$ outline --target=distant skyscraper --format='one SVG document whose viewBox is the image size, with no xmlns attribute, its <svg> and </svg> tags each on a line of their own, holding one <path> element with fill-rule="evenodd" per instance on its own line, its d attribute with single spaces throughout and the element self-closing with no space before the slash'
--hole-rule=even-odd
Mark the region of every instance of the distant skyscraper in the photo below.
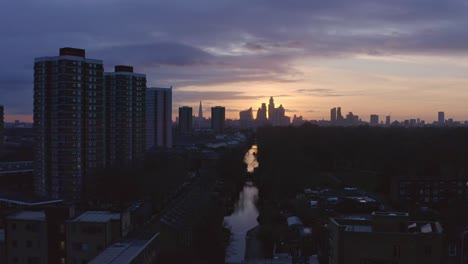
<svg viewBox="0 0 468 264">
<path fill-rule="evenodd" d="M 3 149 L 4 141 L 4 106 L 2 105 L 0 105 L 0 153 Z"/>
<path fill-rule="evenodd" d="M 267 108 L 265 103 L 262 103 L 261 108 L 258 109 L 257 114 L 256 121 L 259 126 L 264 125 L 267 121 Z"/>
<path fill-rule="evenodd" d="M 283 106 L 281 105 L 277 108 L 275 108 L 274 100 L 273 97 L 270 97 L 268 108 L 268 119 L 271 125 L 276 126 L 284 126 L 289 125 L 290 121 L 290 118 L 285 116 L 285 110 Z"/>
<path fill-rule="evenodd" d="M 201 120 L 203 119 L 203 114 L 202 105 L 202 101 L 200 101 L 199 108 L 198 118 Z"/>
<path fill-rule="evenodd" d="M 106 105 L 107 161 L 107 166 L 112 166 L 124 164 L 134 164 L 143 161 L 146 148 L 146 133 L 146 77 L 144 74 L 134 73 L 132 66 L 117 65 L 114 72 L 104 72 L 106 93 Z"/>
<path fill-rule="evenodd" d="M 386 116 L 386 120 L 385 125 L 388 126 L 391 124 L 391 117 L 390 116 Z"/>
<path fill-rule="evenodd" d="M 275 108 L 274 101 L 273 97 L 270 97 L 269 101 L 268 110 L 268 119 L 270 122 L 274 122 L 272 121 L 274 118 L 274 112 Z"/>
<path fill-rule="evenodd" d="M 371 114 L 370 117 L 370 125 L 376 126 L 379 125 L 379 116 L 375 114 Z"/>
<path fill-rule="evenodd" d="M 225 107 L 217 106 L 211 108 L 211 127 L 215 133 L 222 133 L 224 132 L 225 124 Z"/>
<path fill-rule="evenodd" d="M 252 127 L 253 125 L 253 111 L 251 106 L 249 109 L 242 111 L 241 110 L 239 114 L 240 116 L 239 123 L 240 121 L 240 128 L 243 129 L 248 129 Z"/>
<path fill-rule="evenodd" d="M 261 126 L 266 124 L 270 124 L 274 126 L 285 126 L 290 125 L 291 121 L 290 117 L 286 116 L 285 115 L 285 110 L 283 106 L 281 105 L 277 108 L 275 108 L 274 100 L 273 97 L 270 97 L 268 107 L 268 119 L 267 116 L 267 108 L 265 103 L 262 103 L 261 109 L 260 107 L 257 112 L 257 116 L 256 120 L 257 126 Z"/>
<path fill-rule="evenodd" d="M 295 126 L 299 126 L 305 123 L 304 122 L 304 121 L 302 116 L 298 116 L 294 115 L 292 122 L 292 125 Z"/>
<path fill-rule="evenodd" d="M 355 115 L 351 112 L 349 112 L 346 116 L 346 121 L 350 123 L 350 124 L 355 123 L 358 121 L 359 121 L 359 117 L 356 115 Z"/>
<path fill-rule="evenodd" d="M 332 122 L 336 122 L 337 118 L 337 110 L 336 108 L 332 108 L 330 111 L 330 121 Z"/>
<path fill-rule="evenodd" d="M 172 148 L 172 87 L 168 88 L 147 88 L 146 91 L 146 148 L 149 149 L 156 147 Z"/>
<path fill-rule="evenodd" d="M 105 103 L 103 81 L 103 62 L 99 60 L 85 58 L 85 50 L 70 48 L 61 48 L 59 56 L 36 58 L 34 66 L 34 128 L 36 145 L 34 150 L 35 158 L 34 189 L 38 195 L 49 195 L 55 198 L 64 198 L 70 200 L 79 200 L 82 196 L 85 181 L 97 170 L 105 167 Z"/>
<path fill-rule="evenodd" d="M 284 126 L 288 126 L 290 123 L 290 118 L 285 116 L 285 110 L 283 106 L 281 104 L 275 111 L 276 117 L 275 115 L 276 120 L 275 121 L 275 125 Z"/>
<path fill-rule="evenodd" d="M 443 125 L 445 122 L 445 116 L 444 112 L 438 112 L 438 121 L 439 125 Z"/>
<path fill-rule="evenodd" d="M 203 114 L 202 101 L 200 101 L 198 115 L 198 117 L 195 117 L 195 124 L 197 129 L 201 129 L 205 122 L 204 123 L 205 119 L 203 118 Z"/>
<path fill-rule="evenodd" d="M 337 107 L 337 121 L 343 121 L 344 117 L 342 115 L 341 111 L 341 107 Z"/>
<path fill-rule="evenodd" d="M 192 108 L 187 106 L 182 106 L 184 107 L 179 107 L 179 127 L 180 133 L 185 134 L 191 133 L 192 131 Z"/>
</svg>

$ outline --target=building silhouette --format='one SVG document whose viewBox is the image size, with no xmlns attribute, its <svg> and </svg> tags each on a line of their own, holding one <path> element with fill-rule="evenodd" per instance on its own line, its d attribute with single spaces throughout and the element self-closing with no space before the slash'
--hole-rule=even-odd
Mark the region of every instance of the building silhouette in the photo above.
<svg viewBox="0 0 468 264">
<path fill-rule="evenodd" d="M 346 116 L 346 120 L 349 124 L 353 124 L 358 122 L 359 120 L 359 116 L 355 115 L 351 112 L 349 112 Z"/>
<path fill-rule="evenodd" d="M 216 133 L 223 133 L 225 129 L 225 107 L 217 106 L 211 108 L 211 126 L 212 130 Z"/>
<path fill-rule="evenodd" d="M 342 121 L 344 120 L 344 116 L 343 118 L 341 111 L 341 107 L 337 107 L 337 121 Z"/>
<path fill-rule="evenodd" d="M 242 111 L 239 112 L 239 116 L 240 116 L 239 120 L 239 124 L 241 129 L 248 129 L 253 127 L 253 120 L 254 122 L 253 115 L 253 111 L 251 106 L 249 109 Z"/>
<path fill-rule="evenodd" d="M 172 87 L 168 88 L 147 88 L 146 91 L 146 149 L 157 147 L 172 148 Z"/>
<path fill-rule="evenodd" d="M 261 107 L 259 108 L 258 109 L 256 118 L 256 122 L 258 126 L 260 126 L 264 125 L 268 122 L 267 115 L 267 107 L 265 103 L 262 103 Z"/>
<path fill-rule="evenodd" d="M 200 120 L 203 119 L 203 114 L 202 101 L 200 101 L 199 108 L 198 117 Z"/>
<path fill-rule="evenodd" d="M 379 125 L 379 116 L 375 114 L 371 114 L 370 117 L 370 125 L 376 126 Z"/>
<path fill-rule="evenodd" d="M 386 124 L 386 126 L 390 126 L 391 122 L 391 117 L 390 116 L 386 116 L 385 126 Z"/>
<path fill-rule="evenodd" d="M 445 113 L 441 111 L 439 112 L 438 113 L 438 123 L 439 125 L 443 125 L 445 122 Z"/>
<path fill-rule="evenodd" d="M 337 118 L 337 110 L 336 108 L 332 108 L 330 111 L 330 121 L 332 122 L 336 122 Z"/>
<path fill-rule="evenodd" d="M 106 95 L 106 128 L 107 138 L 106 142 L 107 148 L 107 166 L 113 166 L 127 164 L 136 164 L 143 161 L 146 148 L 146 117 L 146 77 L 144 74 L 134 73 L 131 66 L 118 65 L 113 72 L 104 72 Z"/>
<path fill-rule="evenodd" d="M 269 100 L 268 111 L 268 119 L 271 125 L 276 126 L 286 126 L 290 124 L 290 118 L 285 116 L 285 110 L 283 106 L 281 105 L 277 108 L 275 108 L 274 100 L 271 96 Z"/>
<path fill-rule="evenodd" d="M 35 191 L 38 195 L 77 200 L 81 198 L 85 180 L 92 175 L 95 171 L 104 167 L 106 163 L 105 150 L 105 96 L 103 84 L 103 64 L 101 60 L 85 58 L 85 50 L 72 48 L 61 48 L 59 56 L 35 58 L 34 67 L 34 131 L 36 144 L 34 150 L 35 159 L 34 186 Z"/>
<path fill-rule="evenodd" d="M 181 106 L 183 107 L 179 107 L 179 130 L 181 134 L 187 134 L 192 132 L 192 108 L 187 106 Z"/>
<path fill-rule="evenodd" d="M 273 120 L 276 119 L 275 106 L 273 97 L 270 97 L 268 107 L 268 119 L 272 124 L 273 122 Z"/>
<path fill-rule="evenodd" d="M 292 121 L 292 123 L 290 123 L 294 126 L 299 126 L 304 124 L 305 122 L 302 116 L 298 116 L 294 115 Z"/>
</svg>

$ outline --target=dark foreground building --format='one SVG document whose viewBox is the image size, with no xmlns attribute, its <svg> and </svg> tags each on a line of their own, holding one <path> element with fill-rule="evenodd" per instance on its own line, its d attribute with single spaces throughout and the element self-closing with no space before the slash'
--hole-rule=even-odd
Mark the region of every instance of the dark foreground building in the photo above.
<svg viewBox="0 0 468 264">
<path fill-rule="evenodd" d="M 438 222 L 422 221 L 411 221 L 407 213 L 393 212 L 373 212 L 371 220 L 361 219 L 337 218 L 331 218 L 328 225 L 330 230 L 329 241 L 329 264 L 390 263 L 410 264 L 417 263 L 431 263 L 436 264 L 443 263 L 446 253 L 442 228 Z"/>
</svg>

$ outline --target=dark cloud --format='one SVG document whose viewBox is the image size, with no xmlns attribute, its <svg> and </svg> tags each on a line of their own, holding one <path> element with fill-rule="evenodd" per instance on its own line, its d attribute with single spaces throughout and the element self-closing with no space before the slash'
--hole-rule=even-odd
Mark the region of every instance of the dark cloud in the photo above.
<svg viewBox="0 0 468 264">
<path fill-rule="evenodd" d="M 263 45 L 259 43 L 256 43 L 248 42 L 243 45 L 248 49 L 256 51 L 260 51 L 267 50 L 267 49 L 268 48 Z"/>
<path fill-rule="evenodd" d="M 137 71 L 147 73 L 150 85 L 172 85 L 181 87 L 195 85 L 217 86 L 227 83 L 245 83 L 263 81 L 286 83 L 304 80 L 301 72 L 293 66 L 294 60 L 313 57 L 339 57 L 359 54 L 382 55 L 405 54 L 441 55 L 448 54 L 468 54 L 468 2 L 464 0 L 393 0 L 384 1 L 364 0 L 360 1 L 338 0 L 319 1 L 301 0 L 268 0 L 234 1 L 223 0 L 173 1 L 163 0 L 159 1 L 141 0 L 136 1 L 110 0 L 95 1 L 47 0 L 41 1 L 26 0 L 22 1 L 5 1 L 0 9 L 0 48 L 3 62 L 0 66 L 0 93 L 14 89 L 6 94 L 15 98 L 4 103 L 3 95 L 0 101 L 13 112 L 32 112 L 32 66 L 34 57 L 57 55 L 59 47 L 68 46 L 86 48 L 90 57 L 104 59 L 106 70 L 111 70 L 114 64 L 133 64 Z M 343 96 L 340 92 L 314 90 L 301 92 L 319 96 Z"/>
<path fill-rule="evenodd" d="M 156 42 L 158 43 L 124 45 L 107 47 L 94 50 L 88 52 L 99 58 L 104 60 L 106 64 L 124 64 L 137 65 L 141 67 L 180 66 L 188 66 L 207 65 L 216 63 L 216 58 L 212 55 L 198 48 L 192 46 L 179 43 L 163 42 Z"/>
</svg>

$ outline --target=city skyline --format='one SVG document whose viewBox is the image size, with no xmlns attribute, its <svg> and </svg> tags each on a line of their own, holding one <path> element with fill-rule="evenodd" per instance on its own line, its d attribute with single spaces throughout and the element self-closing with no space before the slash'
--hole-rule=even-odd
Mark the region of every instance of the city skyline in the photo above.
<svg viewBox="0 0 468 264">
<path fill-rule="evenodd" d="M 32 264 L 191 263 L 261 263 L 360 264 L 364 263 L 435 264 L 468 263 L 468 57 L 468 1 L 460 0 L 361 0 L 357 1 L 263 0 L 241 1 L 230 0 L 170 1 L 80 0 L 7 1 L 0 9 L 2 62 L 0 66 L 0 263 Z"/>
<path fill-rule="evenodd" d="M 426 124 L 441 124 L 440 113 L 442 113 L 445 117 L 445 111 L 440 111 L 433 113 L 433 117 L 426 120 L 421 118 L 418 114 L 399 119 L 394 117 L 392 113 L 384 114 L 382 113 L 378 114 L 371 110 L 368 115 L 362 115 L 358 113 L 356 116 L 359 120 L 370 124 L 372 116 L 377 116 L 378 119 L 381 118 L 378 124 L 386 124 L 388 120 L 403 122 L 406 120 L 420 120 L 425 121 Z M 200 111 L 210 113 L 211 108 L 218 106 L 215 104 L 211 104 L 208 106 L 202 106 L 202 100 L 200 100 L 198 106 L 199 107 L 194 107 L 189 104 L 176 106 L 172 105 L 172 118 L 170 122 L 177 123 L 179 115 L 178 109 L 182 107 L 198 108 L 198 114 L 193 113 L 192 117 L 198 120 L 199 119 Z M 230 113 L 230 115 L 226 115 L 226 119 L 236 120 L 240 120 L 239 115 L 240 112 L 251 111 L 253 116 L 258 116 L 259 109 L 254 111 L 251 105 L 250 107 L 243 109 L 225 109 L 226 113 Z M 332 119 L 333 113 L 330 112 L 334 110 L 336 119 L 337 112 L 336 114 L 337 106 L 328 110 L 329 112 L 326 116 L 325 113 L 321 119 L 307 119 L 299 113 L 295 112 L 289 112 L 285 109 L 285 115 L 290 114 L 299 117 L 304 118 L 304 121 L 337 121 Z M 7 114 L 5 114 L 5 122 L 10 124 L 19 123 L 33 124 L 33 121 L 14 119 L 8 118 Z M 460 119 L 456 119 L 450 114 L 443 120 L 452 122 L 456 121 L 461 123 L 468 122 L 468 120 Z M 211 119 L 211 115 L 206 116 L 201 116 L 205 119 Z M 153 87 L 147 87 L 148 91 L 155 88 Z M 348 111 L 347 113 L 353 113 L 353 111 Z M 345 118 L 346 113 L 342 117 Z"/>
<path fill-rule="evenodd" d="M 131 65 L 148 76 L 148 86 L 174 87 L 173 112 L 180 106 L 203 100 L 207 108 L 218 105 L 226 106 L 226 118 L 233 118 L 240 111 L 256 105 L 272 95 L 293 108 L 285 109 L 287 115 L 302 115 L 306 119 L 319 120 L 328 116 L 331 106 L 338 105 L 366 117 L 373 113 L 381 115 L 391 114 L 393 119 L 406 119 L 417 116 L 430 122 L 437 120 L 436 112 L 444 111 L 456 120 L 468 120 L 468 92 L 465 88 L 468 84 L 468 65 L 464 62 L 468 57 L 466 15 L 468 7 L 463 1 L 391 2 L 360 1 L 355 3 L 339 0 L 322 2 L 298 1 L 291 5 L 280 1 L 267 2 L 234 2 L 205 0 L 201 3 L 180 2 L 172 3 L 138 1 L 131 4 L 123 16 L 119 10 L 127 4 L 117 1 L 95 2 L 91 1 L 69 2 L 44 1 L 40 3 L 29 1 L 4 3 L 0 15 L 12 25 L 1 29 L 4 41 L 0 45 L 5 63 L 0 69 L 0 88 L 8 122 L 15 120 L 32 121 L 32 58 L 55 52 L 57 48 L 69 46 L 86 49 L 90 57 L 102 59 L 108 65 Z M 55 22 L 72 16 L 76 19 L 66 25 Z M 118 15 L 119 20 L 111 19 Z"/>
</svg>

